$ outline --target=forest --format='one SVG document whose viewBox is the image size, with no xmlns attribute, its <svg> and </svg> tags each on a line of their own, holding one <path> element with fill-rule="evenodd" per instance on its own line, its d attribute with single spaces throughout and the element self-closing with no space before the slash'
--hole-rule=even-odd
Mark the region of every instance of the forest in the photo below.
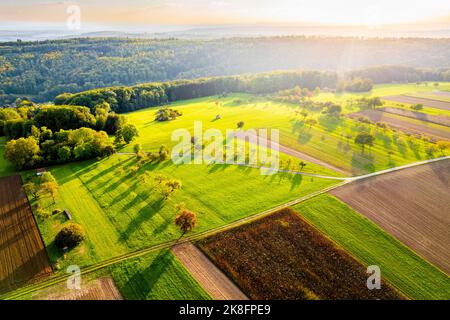
<svg viewBox="0 0 450 320">
<path fill-rule="evenodd" d="M 450 81 L 450 55 L 450 39 L 421 39 L 417 38 L 393 39 L 335 38 L 307 37 L 268 37 L 266 38 L 240 38 L 209 40 L 189 40 L 167 39 L 162 40 L 142 39 L 110 39 L 91 38 L 24 42 L 20 41 L 0 43 L 0 105 L 13 103 L 17 97 L 27 96 L 36 102 L 50 101 L 59 94 L 66 92 L 73 93 L 98 88 L 114 86 L 126 86 L 149 82 L 158 82 L 181 79 L 189 79 L 294 69 L 332 71 L 350 78 L 371 78 L 375 83 L 429 81 Z"/>
</svg>

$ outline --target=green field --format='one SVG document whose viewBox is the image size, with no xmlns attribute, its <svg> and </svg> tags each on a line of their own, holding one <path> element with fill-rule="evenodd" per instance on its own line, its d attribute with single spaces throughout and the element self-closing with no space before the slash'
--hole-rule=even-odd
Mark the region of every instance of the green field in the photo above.
<svg viewBox="0 0 450 320">
<path fill-rule="evenodd" d="M 417 83 L 401 84 L 385 84 L 375 85 L 373 89 L 369 92 L 359 93 L 348 93 L 350 92 L 340 93 L 323 92 L 313 99 L 320 101 L 330 101 L 330 100 L 342 103 L 350 99 L 355 99 L 363 97 L 381 97 L 386 96 L 403 94 L 412 95 L 419 93 L 417 92 L 430 93 L 430 94 L 436 89 L 432 83 L 428 81 L 427 86 L 425 82 L 418 85 Z M 438 90 L 445 91 L 450 91 L 450 82 L 439 82 Z"/>
<path fill-rule="evenodd" d="M 424 260 L 373 223 L 334 197 L 327 194 L 324 194 L 293 207 L 312 224 L 359 260 L 366 265 L 378 265 L 383 276 L 411 299 L 450 299 L 450 283 L 447 275 L 446 275 Z"/>
<path fill-rule="evenodd" d="M 124 299 L 133 300 L 199 300 L 210 299 L 209 295 L 205 292 L 173 254 L 167 249 L 161 251 L 149 254 L 143 257 L 138 258 L 119 263 L 111 267 L 111 273 L 116 284 Z"/>
<path fill-rule="evenodd" d="M 162 123 L 154 121 L 156 108 L 150 108 L 128 114 L 129 120 L 138 126 L 141 136 L 135 141 L 141 144 L 145 150 L 154 150 L 161 144 L 172 146 L 176 143 L 171 141 L 171 133 L 178 128 L 185 128 L 193 132 L 194 121 L 202 121 L 204 129 L 215 128 L 222 130 L 235 128 L 237 121 L 245 121 L 245 129 L 256 128 L 275 128 L 280 130 L 280 143 L 293 149 L 299 150 L 351 173 L 358 174 L 377 171 L 422 160 L 429 158 L 424 151 L 429 143 L 408 136 L 402 133 L 378 129 L 374 125 L 370 128 L 377 138 L 373 147 L 363 155 L 359 146 L 354 143 L 355 135 L 367 126 L 344 117 L 338 119 L 325 116 L 318 111 L 310 113 L 310 117 L 317 119 L 318 124 L 309 128 L 300 116 L 295 113 L 301 108 L 293 105 L 271 101 L 264 98 L 249 95 L 237 94 L 224 98 L 211 97 L 174 103 L 170 106 L 175 108 L 184 114 L 176 120 Z M 218 113 L 222 116 L 220 120 L 212 121 Z M 122 150 L 129 151 L 133 150 L 131 145 Z M 241 99 L 241 104 L 235 101 Z M 217 100 L 221 106 L 216 105 Z"/>
<path fill-rule="evenodd" d="M 0 176 L 7 176 L 13 174 L 16 170 L 12 164 L 7 160 L 5 158 L 5 154 L 4 156 L 5 149 L 4 145 L 6 144 L 6 140 L 5 137 L 0 137 Z"/>
<path fill-rule="evenodd" d="M 64 215 L 56 215 L 46 219 L 38 219 L 39 227 L 43 235 L 53 263 L 87 265 L 133 250 L 176 239 L 181 235 L 173 222 L 177 211 L 176 205 L 182 203 L 189 209 L 197 213 L 199 221 L 198 232 L 221 226 L 236 220 L 321 189 L 336 183 L 335 181 L 281 173 L 269 176 L 262 176 L 259 170 L 231 165 L 175 165 L 170 161 L 159 164 L 148 164 L 135 173 L 130 171 L 136 164 L 135 156 L 116 155 L 107 159 L 70 164 L 50 169 L 60 186 L 56 204 L 52 204 L 51 197 L 42 197 L 39 201 L 46 210 L 61 209 L 67 208 L 75 221 L 83 225 L 87 233 L 87 240 L 64 258 L 53 245 L 53 239 L 65 221 Z M 156 188 L 153 177 L 158 173 L 181 180 L 183 188 L 167 200 L 163 200 Z M 143 182 L 144 175 L 149 175 L 149 181 Z M 33 206 L 37 200 L 31 200 Z"/>
</svg>

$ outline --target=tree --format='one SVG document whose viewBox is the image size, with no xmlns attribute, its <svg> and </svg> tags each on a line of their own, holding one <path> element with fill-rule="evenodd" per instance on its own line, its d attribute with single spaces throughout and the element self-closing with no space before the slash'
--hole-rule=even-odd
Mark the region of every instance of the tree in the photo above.
<svg viewBox="0 0 450 320">
<path fill-rule="evenodd" d="M 242 129 L 244 127 L 245 123 L 243 121 L 239 121 L 237 124 L 237 128 L 240 129 Z"/>
<path fill-rule="evenodd" d="M 81 243 L 85 238 L 85 233 L 82 227 L 78 224 L 73 223 L 69 223 L 61 229 L 55 238 L 55 246 L 61 249 L 68 248 L 70 249 L 75 247 Z"/>
<path fill-rule="evenodd" d="M 412 105 L 411 108 L 412 109 L 418 111 L 418 110 L 422 110 L 424 106 L 423 104 L 414 104 L 416 105 Z"/>
<path fill-rule="evenodd" d="M 66 146 L 64 146 L 58 149 L 58 157 L 61 162 L 65 162 L 69 160 L 70 160 L 71 156 L 71 151 L 70 147 Z"/>
<path fill-rule="evenodd" d="M 38 143 L 34 137 L 29 137 L 27 138 L 20 138 L 17 140 L 11 140 L 7 143 L 5 151 L 5 155 L 6 159 L 13 163 L 18 169 L 33 167 L 37 163 L 39 159 L 38 157 L 40 150 Z"/>
<path fill-rule="evenodd" d="M 361 145 L 362 151 L 363 155 L 364 153 L 365 147 L 366 145 L 371 146 L 373 146 L 373 143 L 375 139 L 375 137 L 369 133 L 363 132 L 364 133 L 359 133 L 355 138 L 355 143 Z"/>
<path fill-rule="evenodd" d="M 26 194 L 31 194 L 35 199 L 37 198 L 37 194 L 39 190 L 38 186 L 33 182 L 31 181 L 23 185 L 23 190 L 24 190 Z"/>
<path fill-rule="evenodd" d="M 164 161 L 168 159 L 169 157 L 169 149 L 163 145 L 161 145 L 159 151 L 159 159 L 160 161 Z"/>
<path fill-rule="evenodd" d="M 123 138 L 123 139 L 127 144 L 131 142 L 135 137 L 139 136 L 139 133 L 137 127 L 133 124 L 127 124 L 123 126 L 123 127 L 120 131 L 120 133 Z"/>
<path fill-rule="evenodd" d="M 133 148 L 135 153 L 138 154 L 142 149 L 141 145 L 139 144 L 135 144 Z"/>
<path fill-rule="evenodd" d="M 180 237 L 180 240 L 184 235 L 184 234 L 193 230 L 197 225 L 197 217 L 195 213 L 183 207 L 179 207 L 179 212 L 175 219 L 175 225 L 179 227 L 179 228 L 182 233 Z"/>
<path fill-rule="evenodd" d="M 300 114 L 303 118 L 304 121 L 308 115 L 308 112 L 304 110 L 303 109 L 300 113 Z"/>
<path fill-rule="evenodd" d="M 438 149 L 440 150 L 443 155 L 444 155 L 444 154 L 446 150 L 450 150 L 450 141 L 438 141 L 436 144 Z"/>
<path fill-rule="evenodd" d="M 53 202 L 53 204 L 56 203 L 56 198 L 55 200 L 58 190 L 58 185 L 56 182 L 52 182 L 51 181 L 42 183 L 41 182 L 40 191 L 45 194 L 47 193 L 51 195 Z"/>
<path fill-rule="evenodd" d="M 304 161 L 300 161 L 299 166 L 300 166 L 300 170 L 301 172 L 306 165 L 307 165 Z"/>
<path fill-rule="evenodd" d="M 306 120 L 305 123 L 310 126 L 309 127 L 311 130 L 312 126 L 313 126 L 317 124 L 317 120 L 313 119 L 314 118 L 310 118 Z"/>
</svg>

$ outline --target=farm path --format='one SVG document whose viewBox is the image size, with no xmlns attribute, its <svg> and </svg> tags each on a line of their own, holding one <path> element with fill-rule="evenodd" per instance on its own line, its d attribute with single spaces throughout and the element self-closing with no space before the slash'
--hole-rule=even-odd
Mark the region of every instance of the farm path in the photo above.
<svg viewBox="0 0 450 320">
<path fill-rule="evenodd" d="M 214 300 L 248 300 L 245 294 L 220 270 L 196 247 L 190 242 L 186 242 L 172 247 L 172 251 L 190 273 L 209 294 Z"/>
</svg>

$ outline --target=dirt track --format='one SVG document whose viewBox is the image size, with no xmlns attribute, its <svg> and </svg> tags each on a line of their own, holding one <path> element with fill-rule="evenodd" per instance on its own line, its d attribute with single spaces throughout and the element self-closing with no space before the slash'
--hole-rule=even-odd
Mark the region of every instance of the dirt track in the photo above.
<svg viewBox="0 0 450 320">
<path fill-rule="evenodd" d="M 437 128 L 410 122 L 406 119 L 404 121 L 389 115 L 390 114 L 381 111 L 373 110 L 365 110 L 350 114 L 349 113 L 349 117 L 356 119 L 362 116 L 368 118 L 374 122 L 384 122 L 393 128 L 409 133 L 419 135 L 423 134 L 428 136 L 433 137 L 438 140 L 450 140 L 450 131 L 441 130 Z"/>
<path fill-rule="evenodd" d="M 21 188 L 21 180 L 20 176 L 12 176 L 8 177 L 0 178 L 0 292 L 4 292 L 15 289 L 19 286 L 39 277 L 50 274 L 52 271 L 44 245 L 41 238 L 27 199 Z"/>
<path fill-rule="evenodd" d="M 449 275 L 450 273 L 450 160 L 441 161 L 355 182 L 333 190 L 331 193 L 383 228 L 420 255 L 427 259 Z"/>
<path fill-rule="evenodd" d="M 221 271 L 198 249 L 190 242 L 185 242 L 187 243 L 180 244 L 172 248 L 172 251 L 183 264 L 190 273 L 211 296 L 214 300 L 249 300 L 236 285 L 232 281 L 227 278 L 225 274 Z"/>
<path fill-rule="evenodd" d="M 445 110 L 450 110 L 450 102 L 441 101 L 433 99 L 421 98 L 404 95 L 398 95 L 394 96 L 386 96 L 381 99 L 386 100 L 400 103 L 413 104 L 422 104 L 429 107 Z"/>
</svg>

